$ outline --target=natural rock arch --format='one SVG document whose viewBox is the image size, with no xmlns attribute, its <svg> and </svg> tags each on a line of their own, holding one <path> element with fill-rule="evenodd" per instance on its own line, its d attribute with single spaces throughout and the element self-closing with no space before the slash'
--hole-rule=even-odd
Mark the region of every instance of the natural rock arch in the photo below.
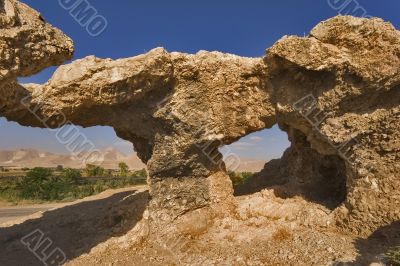
<svg viewBox="0 0 400 266">
<path fill-rule="evenodd" d="M 300 196 L 310 201 L 321 204 L 329 209 L 333 210 L 339 206 L 345 201 L 347 193 L 347 186 L 345 162 L 340 156 L 334 155 L 322 155 L 312 148 L 305 135 L 300 131 L 293 128 L 289 128 L 288 136 L 291 143 L 291 147 L 287 148 L 281 158 L 272 160 L 266 163 L 264 167 L 260 172 L 256 173 L 244 183 L 237 186 L 234 189 L 235 196 L 240 196 L 253 194 L 264 189 L 273 189 L 275 195 L 284 199 Z"/>
<path fill-rule="evenodd" d="M 399 219 L 400 215 L 395 206 L 396 202 L 399 167 L 399 134 L 400 34 L 393 27 L 379 19 L 365 19 L 340 16 L 319 24 L 308 37 L 285 37 L 269 49 L 265 58 L 247 58 L 216 52 L 200 52 L 194 55 L 167 52 L 160 47 L 145 54 L 131 58 L 115 60 L 88 57 L 60 67 L 49 81 L 42 85 L 33 84 L 19 85 L 15 80 L 20 76 L 29 76 L 48 66 L 60 64 L 72 56 L 72 43 L 66 36 L 43 21 L 39 14 L 19 2 L 6 0 L 6 12 L 2 13 L 0 36 L 3 57 L 0 63 L 1 79 L 0 115 L 26 126 L 47 127 L 55 128 L 68 123 L 84 126 L 105 125 L 112 126 L 120 137 L 133 143 L 138 155 L 148 166 L 152 199 L 150 209 L 156 219 L 169 220 L 195 209 L 231 200 L 232 190 L 227 175 L 209 158 L 219 157 L 218 146 L 230 143 L 252 132 L 271 127 L 277 122 L 287 132 L 301 132 L 315 151 L 324 156 L 338 156 L 344 160 L 348 189 L 347 200 L 337 210 L 338 221 L 345 227 L 365 233 L 383 224 Z M 203 152 L 205 146 L 211 153 Z"/>
</svg>

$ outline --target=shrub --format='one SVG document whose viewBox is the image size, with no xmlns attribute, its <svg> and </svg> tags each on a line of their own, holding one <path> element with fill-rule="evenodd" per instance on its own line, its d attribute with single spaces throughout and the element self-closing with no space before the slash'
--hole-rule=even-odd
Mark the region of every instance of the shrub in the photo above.
<svg viewBox="0 0 400 266">
<path fill-rule="evenodd" d="M 83 186 L 79 191 L 79 194 L 75 196 L 77 197 L 75 198 L 84 197 L 85 197 L 93 195 L 95 192 L 95 190 L 92 185 L 87 185 Z"/>
<path fill-rule="evenodd" d="M 62 178 L 67 182 L 73 184 L 78 184 L 85 180 L 83 180 L 83 179 L 80 171 L 75 169 L 68 168 L 64 170 L 62 174 Z"/>
<path fill-rule="evenodd" d="M 54 176 L 52 171 L 50 169 L 42 168 L 34 168 L 26 174 L 26 176 L 21 178 L 17 185 L 20 192 L 20 197 L 24 199 L 31 199 L 52 201 L 53 200 L 60 200 L 67 196 L 72 186 L 78 184 L 81 177 L 79 171 L 71 169 L 67 169 L 63 172 L 61 176 Z"/>
<path fill-rule="evenodd" d="M 20 192 L 16 187 L 15 185 L 5 185 L 2 184 L 1 188 L 0 186 L 0 198 L 10 202 L 17 202 L 20 198 Z"/>
<path fill-rule="evenodd" d="M 2 179 L 0 185 L 0 198 L 8 201 L 17 202 L 21 200 L 59 201 L 60 200 L 72 200 L 89 196 L 100 193 L 109 188 L 117 188 L 146 183 L 146 179 L 135 177 L 109 178 L 93 178 L 89 179 L 83 178 L 79 170 L 65 168 L 58 176 L 49 169 L 43 168 L 34 168 L 27 173 L 26 176 L 18 178 Z"/>
<path fill-rule="evenodd" d="M 45 190 L 39 195 L 39 199 L 44 200 L 52 201 L 53 200 L 59 200 L 63 199 L 65 195 L 68 191 L 69 190 L 68 188 L 69 184 L 65 182 L 66 181 L 61 178 L 57 177 L 51 177 L 48 181 L 44 183 L 44 186 Z"/>
<path fill-rule="evenodd" d="M 235 186 L 238 185 L 245 183 L 247 180 L 253 176 L 253 173 L 249 172 L 243 172 L 239 173 L 231 171 L 228 171 L 227 173 L 231 180 L 233 185 Z"/>
<path fill-rule="evenodd" d="M 121 162 L 119 163 L 120 175 L 122 177 L 127 177 L 129 172 L 129 168 L 127 164 L 123 162 Z"/>
<path fill-rule="evenodd" d="M 94 192 L 96 193 L 100 193 L 104 191 L 105 190 L 102 184 L 98 184 L 94 186 Z"/>
<path fill-rule="evenodd" d="M 48 187 L 48 184 L 46 184 L 50 179 L 52 175 L 52 171 L 50 169 L 42 168 L 38 167 L 31 170 L 27 173 L 25 177 L 22 177 L 20 181 L 18 182 L 17 186 L 20 191 L 21 197 L 30 199 L 38 198 L 42 198 L 42 196 L 46 191 Z"/>
<path fill-rule="evenodd" d="M 232 171 L 228 171 L 228 174 L 232 182 L 232 183 L 234 186 L 240 184 L 242 180 L 242 178 L 236 173 Z"/>
<path fill-rule="evenodd" d="M 133 177 L 143 178 L 143 179 L 147 178 L 147 174 L 146 169 L 142 169 L 138 171 L 135 171 L 132 176 Z"/>
<path fill-rule="evenodd" d="M 252 172 L 243 172 L 241 173 L 242 181 L 240 182 L 244 183 L 254 175 Z"/>
<path fill-rule="evenodd" d="M 85 172 L 87 177 L 101 177 L 105 175 L 105 169 L 99 166 L 94 165 L 90 164 L 87 164 L 86 167 Z"/>
<path fill-rule="evenodd" d="M 389 264 L 390 265 L 396 266 L 400 266 L 400 246 L 398 247 L 396 247 L 388 251 L 388 252 L 385 256 L 385 258 Z"/>
</svg>

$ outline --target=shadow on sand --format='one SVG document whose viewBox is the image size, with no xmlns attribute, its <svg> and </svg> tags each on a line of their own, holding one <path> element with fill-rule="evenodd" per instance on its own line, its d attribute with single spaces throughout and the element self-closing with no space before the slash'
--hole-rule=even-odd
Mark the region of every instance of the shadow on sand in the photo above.
<svg viewBox="0 0 400 266">
<path fill-rule="evenodd" d="M 346 186 L 346 176 L 344 173 L 344 165 L 342 160 L 336 156 L 324 156 L 321 160 L 314 159 L 317 157 L 316 152 L 309 148 L 304 148 L 300 157 L 290 150 L 285 151 L 284 157 L 289 157 L 294 159 L 274 159 L 265 164 L 264 169 L 260 172 L 247 179 L 245 183 L 234 186 L 234 196 L 241 196 L 250 195 L 261 191 L 264 189 L 273 189 L 275 196 L 284 199 L 300 196 L 308 201 L 322 205 L 332 210 L 339 206 L 346 198 L 347 191 Z M 287 166 L 286 161 L 298 161 L 299 157 L 304 165 L 298 170 L 296 165 Z"/>
<path fill-rule="evenodd" d="M 355 266 L 364 265 L 369 265 L 374 262 L 380 262 L 384 261 L 383 255 L 393 248 L 400 246 L 400 221 L 396 221 L 389 225 L 379 228 L 366 239 L 358 239 L 355 244 L 358 251 L 359 255 L 354 263 L 346 264 L 349 265 Z"/>
<path fill-rule="evenodd" d="M 21 224 L 6 228 L 0 228 L 0 265 L 4 266 L 25 265 L 45 265 L 20 242 L 22 238 L 38 229 L 42 231 L 44 235 L 53 241 L 52 248 L 60 248 L 65 254 L 68 261 L 90 251 L 90 249 L 114 236 L 119 236 L 124 234 L 134 227 L 141 218 L 149 200 L 149 195 L 147 191 L 141 192 L 132 190 L 118 193 L 106 198 L 90 201 L 83 202 L 51 211 L 45 212 L 42 217 L 26 221 Z"/>
</svg>

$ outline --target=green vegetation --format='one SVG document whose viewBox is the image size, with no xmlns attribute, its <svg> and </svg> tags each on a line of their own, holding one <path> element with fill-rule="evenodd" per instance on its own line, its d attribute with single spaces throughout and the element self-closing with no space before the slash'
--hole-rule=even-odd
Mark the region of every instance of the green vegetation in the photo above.
<svg viewBox="0 0 400 266">
<path fill-rule="evenodd" d="M 63 170 L 62 174 L 62 179 L 66 181 L 67 183 L 77 185 L 82 181 L 82 176 L 80 171 L 79 170 L 67 168 L 68 169 Z"/>
<path fill-rule="evenodd" d="M 127 177 L 129 172 L 129 168 L 127 164 L 123 162 L 121 162 L 120 164 L 119 162 L 120 176 L 123 177 Z"/>
<path fill-rule="evenodd" d="M 146 179 L 143 175 L 143 170 L 130 174 L 129 170 L 124 172 L 125 176 L 120 175 L 114 176 L 111 170 L 106 170 L 100 167 L 90 165 L 82 172 L 86 175 L 83 177 L 80 170 L 66 168 L 61 170 L 59 167 L 54 171 L 50 169 L 37 167 L 19 176 L 10 176 L 0 178 L 0 200 L 12 202 L 17 202 L 25 200 L 34 202 L 39 201 L 69 201 L 97 194 L 108 189 L 112 189 L 132 186 L 146 183 Z M 88 175 L 89 173 L 94 175 Z"/>
<path fill-rule="evenodd" d="M 140 178 L 146 179 L 147 178 L 147 174 L 146 169 L 141 169 L 141 170 L 134 172 L 133 175 L 136 176 Z"/>
<path fill-rule="evenodd" d="M 250 178 L 253 176 L 253 173 L 249 172 L 238 172 L 228 171 L 228 174 L 234 186 L 238 185 L 243 184 Z"/>
<path fill-rule="evenodd" d="M 399 266 L 400 266 L 400 246 L 398 247 L 396 247 L 390 250 L 385 256 L 388 263 L 388 265 Z"/>
<path fill-rule="evenodd" d="M 105 169 L 99 166 L 94 165 L 90 164 L 87 164 L 86 166 L 85 173 L 87 177 L 103 177 L 105 174 Z"/>
</svg>

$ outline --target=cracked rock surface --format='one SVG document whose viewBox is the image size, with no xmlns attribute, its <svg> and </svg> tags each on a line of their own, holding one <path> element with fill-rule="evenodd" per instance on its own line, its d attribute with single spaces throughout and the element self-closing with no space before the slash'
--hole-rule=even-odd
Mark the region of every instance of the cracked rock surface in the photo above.
<svg viewBox="0 0 400 266">
<path fill-rule="evenodd" d="M 315 27 L 307 38 L 293 37 L 285 37 L 269 49 L 265 61 L 269 68 L 268 77 L 272 91 L 271 97 L 276 105 L 277 121 L 286 132 L 299 131 L 297 139 L 303 139 L 304 150 L 311 148 L 320 155 L 320 162 L 314 160 L 314 171 L 320 174 L 327 166 L 324 162 L 326 156 L 338 156 L 343 161 L 337 163 L 336 170 L 344 171 L 347 188 L 344 203 L 336 210 L 340 224 L 360 234 L 364 234 L 374 230 L 379 225 L 386 224 L 400 219 L 400 210 L 398 206 L 399 192 L 395 187 L 399 185 L 400 160 L 400 33 L 390 24 L 380 19 L 366 19 L 347 16 L 340 16 L 321 23 Z M 281 162 L 283 168 L 288 164 L 291 168 L 289 172 L 295 175 L 303 174 L 307 179 L 312 175 L 312 171 L 304 175 L 304 162 L 308 160 L 300 151 L 296 161 L 293 157 L 285 157 L 292 159 Z M 292 140 L 292 149 L 299 151 L 298 142 Z M 313 103 L 309 104 L 310 94 Z"/>
<path fill-rule="evenodd" d="M 291 192 L 296 191 L 318 201 L 325 200 L 323 193 L 312 193 L 327 177 L 333 186 L 323 188 L 330 200 L 338 200 L 334 204 L 338 224 L 362 235 L 400 218 L 398 199 L 400 139 L 399 134 L 400 64 L 400 34 L 393 26 L 379 19 L 367 19 L 339 16 L 318 24 L 307 37 L 286 36 L 269 49 L 265 58 L 246 58 L 218 52 L 201 51 L 193 55 L 167 51 L 157 48 L 143 55 L 118 60 L 102 59 L 90 56 L 59 67 L 50 80 L 44 84 L 17 84 L 16 77 L 29 76 L 50 65 L 58 65 L 72 57 L 72 41 L 58 30 L 45 23 L 39 14 L 23 4 L 10 0 L 5 0 L 0 7 L 1 80 L 0 115 L 26 126 L 57 128 L 67 123 L 87 127 L 100 125 L 113 127 L 118 136 L 133 143 L 139 157 L 147 164 L 151 197 L 150 209 L 156 219 L 169 220 L 201 208 L 232 201 L 232 189 L 219 148 L 253 132 L 272 127 L 276 123 L 289 134 L 292 145 L 279 164 L 279 172 L 286 175 L 284 182 L 290 183 Z M 265 171 L 265 179 L 271 174 Z M 309 158 L 313 158 L 311 168 Z"/>
</svg>

